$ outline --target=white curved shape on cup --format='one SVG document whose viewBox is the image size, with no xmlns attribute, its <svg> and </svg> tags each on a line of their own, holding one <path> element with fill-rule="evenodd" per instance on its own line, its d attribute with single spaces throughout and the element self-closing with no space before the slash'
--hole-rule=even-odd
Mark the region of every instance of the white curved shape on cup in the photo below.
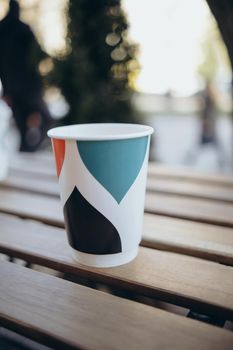
<svg viewBox="0 0 233 350">
<path fill-rule="evenodd" d="M 84 198 L 103 215 L 114 225 L 120 235 L 122 247 L 122 252 L 130 251 L 138 245 L 141 239 L 143 220 L 143 216 L 145 197 L 145 192 L 149 149 L 149 135 L 147 149 L 143 163 L 139 173 L 134 182 L 119 205 L 114 198 L 94 177 L 87 169 L 80 156 L 76 142 L 72 140 L 66 140 L 65 156 L 63 166 L 59 177 L 60 193 L 63 207 L 75 187 L 76 186 Z"/>
<path fill-rule="evenodd" d="M 131 261 L 137 256 L 138 250 L 138 246 L 132 250 L 114 254 L 99 255 L 89 254 L 78 251 L 75 250 L 71 248 L 72 250 L 72 255 L 74 260 L 81 264 L 90 266 L 95 267 L 102 267 L 100 268 L 109 267 L 113 267 L 125 264 Z"/>
</svg>

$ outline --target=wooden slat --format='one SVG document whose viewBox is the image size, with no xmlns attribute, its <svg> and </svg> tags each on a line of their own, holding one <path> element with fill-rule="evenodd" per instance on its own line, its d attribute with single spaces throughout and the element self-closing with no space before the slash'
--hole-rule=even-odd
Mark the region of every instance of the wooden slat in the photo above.
<svg viewBox="0 0 233 350">
<path fill-rule="evenodd" d="M 216 227 L 212 225 L 203 224 L 166 217 L 162 220 L 160 216 L 145 214 L 145 223 L 143 237 L 143 244 L 150 247 L 174 251 L 213 260 L 233 265 L 233 233 L 232 229 L 223 227 Z M 34 194 L 0 189 L 0 211 L 16 215 L 24 218 L 28 218 L 41 221 L 48 224 L 60 227 L 64 227 L 64 220 L 61 205 L 59 200 L 55 198 L 42 196 Z"/>
<path fill-rule="evenodd" d="M 163 194 L 170 194 L 188 197 L 193 198 L 198 198 L 233 203 L 233 186 L 229 187 L 217 184 L 199 183 L 192 182 L 188 181 L 182 181 L 171 179 L 162 179 L 158 177 L 154 176 L 149 176 L 147 180 L 147 190 L 157 192 Z"/>
<path fill-rule="evenodd" d="M 227 203 L 218 203 L 211 201 L 206 200 L 202 200 L 194 198 L 191 199 L 177 196 L 161 194 L 157 193 L 147 193 L 146 198 L 145 209 L 147 212 L 190 220 L 206 223 L 229 227 L 233 227 L 233 204 Z"/>
<path fill-rule="evenodd" d="M 233 268 L 199 259 L 172 253 L 159 251 L 147 248 L 140 248 L 139 254 L 135 260 L 126 265 L 114 268 L 99 269 L 86 267 L 73 262 L 71 250 L 67 242 L 64 230 L 58 229 L 44 225 L 35 223 L 27 223 L 27 221 L 1 215 L 0 252 L 23 259 L 61 271 L 80 275 L 126 290 L 130 290 L 148 296 L 156 298 L 185 307 L 212 314 L 222 315 L 227 318 L 233 319 Z"/>
<path fill-rule="evenodd" d="M 52 146 L 51 144 L 50 150 L 33 152 L 34 153 L 22 152 L 18 153 L 13 156 L 13 161 L 15 160 L 25 162 L 25 161 L 30 162 L 39 162 L 42 164 L 48 165 L 52 163 L 53 163 L 54 159 L 52 148 Z"/>
<path fill-rule="evenodd" d="M 8 329 L 1 327 L 0 328 L 0 349 L 5 350 L 54 350 L 50 347 L 48 347 L 23 336 Z"/>
<path fill-rule="evenodd" d="M 1 280 L 0 289 L 0 322 L 10 328 L 50 346 L 65 349 L 141 349 L 195 349 L 199 348 L 208 349 L 232 349 L 233 335 L 230 331 L 217 328 L 192 320 L 175 315 L 144 305 L 122 299 L 56 278 L 9 263 L 1 263 L 0 275 Z"/>
<path fill-rule="evenodd" d="M 50 177 L 33 176 L 32 177 L 30 173 L 22 173 L 14 171 L 10 171 L 8 175 L 7 179 L 6 179 L 0 183 L 0 186 L 4 188 L 15 189 L 48 195 L 56 197 L 59 197 L 59 190 L 58 183 L 57 179 Z"/>
<path fill-rule="evenodd" d="M 32 160 L 22 159 L 19 157 L 14 157 L 10 165 L 10 169 L 12 172 L 12 170 L 16 172 L 17 173 L 25 174 L 29 173 L 32 176 L 40 177 L 42 176 L 54 178 L 56 177 L 55 164 L 54 160 L 51 161 L 51 163 L 47 164 L 42 163 L 36 160 Z"/>
<path fill-rule="evenodd" d="M 30 218 L 44 222 L 49 224 L 63 227 L 64 225 L 62 217 L 62 208 L 58 199 L 57 198 L 49 197 L 42 196 L 38 194 L 34 194 L 13 190 L 8 189 L 0 188 L 0 211 L 6 213 L 14 214 L 18 216 L 26 218 Z"/>
<path fill-rule="evenodd" d="M 224 227 L 220 227 L 213 225 L 205 224 L 184 220 L 149 214 L 145 214 L 142 245 L 148 247 L 162 250 L 166 250 L 202 258 L 233 266 L 233 229 Z"/>
<path fill-rule="evenodd" d="M 158 178 L 167 179 L 174 179 L 182 181 L 191 181 L 197 183 L 201 183 L 217 185 L 226 186 L 232 188 L 233 184 L 233 180 L 232 176 L 226 175 L 205 174 L 205 173 L 197 171 L 191 168 L 185 167 L 171 167 L 155 163 L 150 163 L 149 165 L 148 172 L 150 176 L 154 176 Z"/>
</svg>

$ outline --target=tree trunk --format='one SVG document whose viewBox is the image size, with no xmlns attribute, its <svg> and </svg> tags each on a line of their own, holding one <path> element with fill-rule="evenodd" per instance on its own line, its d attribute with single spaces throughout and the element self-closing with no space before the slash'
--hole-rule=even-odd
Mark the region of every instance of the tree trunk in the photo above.
<svg viewBox="0 0 233 350">
<path fill-rule="evenodd" d="M 229 55 L 231 66 L 233 72 L 233 0 L 206 0 L 216 20 L 221 34 Z M 232 135 L 233 133 L 233 109 L 231 114 L 232 118 Z M 232 152 L 231 158 L 232 164 L 232 169 L 233 167 L 233 150 Z M 233 80 L 232 82 L 232 101 L 233 99 Z M 233 149 L 233 134 L 232 136 L 232 151 Z"/>
</svg>

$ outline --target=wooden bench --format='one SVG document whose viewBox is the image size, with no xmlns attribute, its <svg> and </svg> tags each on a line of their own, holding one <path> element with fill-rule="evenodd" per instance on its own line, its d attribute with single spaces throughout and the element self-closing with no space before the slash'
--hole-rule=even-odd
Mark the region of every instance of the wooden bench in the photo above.
<svg viewBox="0 0 233 350">
<path fill-rule="evenodd" d="M 172 249 L 172 251 L 180 252 L 204 258 L 206 257 L 221 262 L 232 264 L 233 248 L 233 237 L 231 228 L 194 222 L 189 220 L 183 220 L 151 214 L 146 214 L 144 222 L 143 245 L 154 248 Z M 0 188 L 0 211 L 6 213 L 16 215 L 23 218 L 29 218 L 33 220 L 37 220 L 47 224 L 60 227 L 64 227 L 64 223 L 61 205 L 59 199 L 55 197 L 42 195 L 37 193 L 30 193 L 24 191 Z M 213 217 L 212 223 L 216 221 L 216 216 Z"/>
<path fill-rule="evenodd" d="M 80 275 L 98 282 L 102 282 L 110 286 L 114 286 L 122 289 L 162 300 L 189 308 L 197 308 L 199 311 L 223 315 L 230 319 L 233 319 L 233 270 L 227 266 L 216 264 L 203 260 L 182 255 L 145 248 L 141 248 L 137 258 L 125 268 L 125 266 L 109 269 L 93 269 L 80 265 L 75 264 L 72 259 L 64 230 L 59 229 L 36 223 L 1 215 L 2 229 L 2 233 L 0 237 L 0 251 L 5 254 L 23 259 L 23 260 L 49 267 L 59 271 Z M 18 237 L 14 237 L 16 229 L 18 233 Z M 216 278 L 220 283 L 216 284 Z"/>
<path fill-rule="evenodd" d="M 0 296 L 1 304 L 0 323 L 4 326 L 42 342 L 57 349 L 122 349 L 122 347 L 126 349 L 195 349 L 201 347 L 207 349 L 232 349 L 233 334 L 225 330 L 219 329 L 191 320 L 154 308 L 84 287 L 12 264 L 2 262 L 0 273 L 1 282 L 0 287 Z"/>
<path fill-rule="evenodd" d="M 223 226 L 233 227 L 233 218 L 232 214 L 233 210 L 233 203 L 227 202 L 207 200 L 206 199 L 181 197 L 173 195 L 148 192 L 146 198 L 145 210 L 150 213 L 186 219 L 206 223 L 211 223 Z M 5 200 L 5 196 L 9 197 L 9 206 L 10 204 L 10 194 L 14 187 L 15 191 L 12 207 L 16 205 L 18 200 L 17 197 L 17 193 L 20 193 L 23 189 L 25 192 L 25 199 L 27 195 L 26 192 L 32 192 L 40 194 L 44 194 L 58 199 L 58 186 L 54 177 L 53 181 L 45 179 L 41 180 L 35 179 L 29 174 L 22 179 L 16 177 L 18 175 L 10 176 L 8 182 L 4 182 L 0 190 L 0 206 L 3 207 Z M 32 196 L 28 195 L 28 199 Z"/>
<path fill-rule="evenodd" d="M 147 187 L 149 191 L 154 191 L 158 193 L 171 194 L 182 196 L 214 200 L 233 203 L 233 181 L 232 177 L 228 176 L 205 175 L 195 172 L 194 173 L 183 169 L 170 169 L 157 164 L 150 163 L 149 165 Z M 43 184 L 45 179 L 47 184 L 49 180 L 53 181 L 56 176 L 55 171 L 55 165 L 52 156 L 26 156 L 17 157 L 12 163 L 10 175 L 4 186 L 22 187 L 26 190 L 31 188 L 31 182 L 27 183 L 24 179 L 29 177 L 37 182 L 34 190 L 38 189 L 43 191 Z M 57 182 L 50 190 L 50 194 L 56 195 L 58 192 Z"/>
<path fill-rule="evenodd" d="M 24 155 L 12 166 L 9 179 L 0 185 L 0 251 L 2 259 L 0 273 L 0 326 L 14 332 L 13 340 L 20 334 L 41 344 L 57 349 L 194 349 L 232 349 L 233 345 L 233 296 L 233 254 L 232 203 L 230 190 L 227 198 L 218 199 L 187 195 L 192 191 L 188 189 L 185 195 L 170 193 L 168 188 L 167 193 L 148 189 L 146 209 L 150 212 L 145 214 L 143 238 L 137 258 L 128 264 L 114 268 L 97 269 L 77 264 L 72 259 L 66 237 L 61 207 L 58 197 L 58 189 L 50 157 Z M 228 178 L 221 177 L 218 189 L 230 187 Z M 39 165 L 42 177 L 37 172 L 32 176 L 35 163 Z M 1 341 L 6 333 L 0 331 L 0 348 Z M 172 202 L 175 206 L 172 211 L 168 208 Z M 186 182 L 194 182 L 194 176 Z M 153 172 L 152 177 L 159 177 Z M 201 176 L 197 177 L 201 184 Z M 47 169 L 52 171 L 46 174 Z"/>
</svg>

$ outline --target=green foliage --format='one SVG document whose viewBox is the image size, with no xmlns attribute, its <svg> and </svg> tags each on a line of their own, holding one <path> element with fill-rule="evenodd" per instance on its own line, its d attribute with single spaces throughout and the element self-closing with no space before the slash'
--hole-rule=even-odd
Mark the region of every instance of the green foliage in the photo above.
<svg viewBox="0 0 233 350">
<path fill-rule="evenodd" d="M 139 67 L 135 57 L 137 49 L 135 45 L 130 44 L 127 38 L 127 31 L 128 27 L 126 18 L 121 8 L 120 0 L 69 0 L 67 10 L 67 47 L 66 52 L 63 57 L 54 59 L 54 68 L 51 74 L 51 78 L 54 85 L 58 86 L 70 107 L 70 110 L 66 118 L 66 123 L 107 122 L 136 122 L 135 113 L 132 107 L 131 102 L 130 75 L 133 76 L 132 72 Z"/>
</svg>

